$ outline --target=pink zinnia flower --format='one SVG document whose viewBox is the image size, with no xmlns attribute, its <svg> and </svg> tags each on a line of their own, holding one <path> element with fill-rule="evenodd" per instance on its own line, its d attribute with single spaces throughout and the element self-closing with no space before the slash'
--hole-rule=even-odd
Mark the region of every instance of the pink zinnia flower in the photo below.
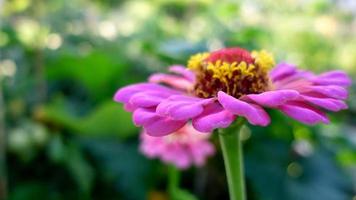
<svg viewBox="0 0 356 200">
<path fill-rule="evenodd" d="M 209 141 L 210 133 L 202 133 L 195 130 L 190 124 L 184 126 L 177 131 L 169 135 L 161 137 L 153 137 L 147 134 L 146 134 L 144 130 L 141 134 L 141 138 L 140 149 L 143 154 L 150 158 L 160 158 L 163 162 L 175 165 L 176 167 L 181 169 L 185 169 L 193 165 L 198 166 L 198 167 L 204 165 L 207 158 L 208 157 L 214 154 L 215 150 L 214 146 Z"/>
<path fill-rule="evenodd" d="M 346 88 L 351 85 L 351 80 L 343 71 L 332 71 L 317 75 L 308 71 L 297 69 L 293 64 L 281 63 L 275 66 L 273 57 L 265 51 L 252 52 L 239 48 L 227 48 L 208 53 L 203 53 L 192 56 L 188 63 L 188 69 L 181 66 L 173 66 L 168 69 L 173 74 L 154 74 L 149 79 L 149 83 L 141 83 L 128 86 L 118 90 L 114 97 L 115 101 L 124 103 L 126 110 L 133 112 L 133 121 L 138 126 L 142 126 L 149 135 L 156 136 L 163 136 L 177 131 L 187 123 L 191 123 L 196 130 L 203 132 L 211 132 L 217 128 L 226 128 L 234 121 L 237 116 L 246 118 L 248 122 L 254 125 L 267 126 L 271 120 L 264 107 L 279 110 L 288 116 L 305 124 L 329 123 L 329 119 L 323 111 L 327 110 L 336 112 L 348 108 L 344 101 L 348 96 Z"/>
</svg>

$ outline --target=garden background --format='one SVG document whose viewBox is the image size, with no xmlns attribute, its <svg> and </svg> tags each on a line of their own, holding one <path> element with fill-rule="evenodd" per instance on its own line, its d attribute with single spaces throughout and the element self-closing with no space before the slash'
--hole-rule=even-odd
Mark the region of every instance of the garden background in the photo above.
<svg viewBox="0 0 356 200">
<path fill-rule="evenodd" d="M 174 64 L 185 64 L 191 54 L 223 47 L 240 46 L 250 50 L 263 49 L 273 52 L 277 61 L 286 61 L 319 73 L 326 70 L 337 69 L 346 70 L 356 82 L 356 0 L 256 0 L 244 1 L 222 0 L 154 0 L 148 1 L 128 0 L 124 1 L 114 0 L 0 0 L 0 178 L 0 194 L 11 200 L 112 199 L 139 200 L 143 199 L 156 200 L 169 199 L 165 191 L 167 167 L 157 160 L 149 160 L 138 152 L 138 134 L 140 130 L 132 125 L 130 114 L 111 99 L 118 88 L 128 84 L 144 81 L 151 73 L 166 70 L 167 66 Z M 309 127 L 289 119 L 278 112 L 272 112 L 272 124 L 266 128 L 250 127 L 244 135 L 245 164 L 248 196 L 251 200 L 356 200 L 356 84 L 350 88 L 349 110 L 330 115 L 332 124 Z M 228 199 L 222 155 L 218 152 L 204 167 L 190 169 L 183 172 L 181 186 L 197 198 L 207 200 Z M 218 146 L 216 135 L 211 140 Z"/>
</svg>

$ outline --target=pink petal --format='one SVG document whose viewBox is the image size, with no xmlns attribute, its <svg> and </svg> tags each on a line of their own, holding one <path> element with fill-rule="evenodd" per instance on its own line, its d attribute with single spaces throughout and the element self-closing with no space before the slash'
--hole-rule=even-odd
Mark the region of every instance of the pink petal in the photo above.
<svg viewBox="0 0 356 200">
<path fill-rule="evenodd" d="M 186 121 L 181 121 L 173 120 L 169 118 L 160 116 L 156 114 L 153 108 L 149 109 L 140 108 L 136 110 L 135 111 L 133 115 L 133 120 L 136 126 L 143 126 L 148 135 L 155 136 L 162 136 L 167 135 L 176 131 L 182 127 L 186 124 Z"/>
<path fill-rule="evenodd" d="M 193 97 L 186 96 L 182 95 L 173 95 L 163 101 L 157 106 L 157 110 L 156 111 L 159 115 L 164 116 L 166 116 L 176 120 L 186 120 L 197 116 L 203 112 L 204 108 L 204 106 L 214 101 L 212 100 L 214 99 L 204 99 Z"/>
<path fill-rule="evenodd" d="M 181 75 L 192 82 L 196 81 L 195 80 L 195 74 L 191 71 L 183 66 L 179 65 L 176 65 L 169 67 L 169 71 L 177 74 Z"/>
<path fill-rule="evenodd" d="M 193 88 L 194 86 L 193 82 L 190 81 L 182 77 L 175 75 L 165 74 L 161 73 L 158 73 L 154 74 L 149 77 L 149 82 L 154 83 L 163 83 L 171 86 L 175 88 L 185 90 L 189 90 Z"/>
<path fill-rule="evenodd" d="M 155 91 L 150 91 L 146 92 L 140 92 L 133 95 L 132 96 L 129 101 L 130 104 L 136 107 L 149 107 L 156 106 L 160 103 L 166 98 L 167 98 L 172 95 L 168 93 L 157 92 Z"/>
<path fill-rule="evenodd" d="M 151 123 L 160 118 L 160 116 L 159 116 L 155 113 L 155 109 L 153 108 L 139 108 L 135 110 L 133 114 L 133 121 L 136 126 L 143 126 L 147 124 Z"/>
<path fill-rule="evenodd" d="M 306 124 L 313 125 L 321 122 L 325 123 L 329 123 L 329 120 L 325 114 L 319 110 L 305 103 L 299 102 L 290 102 L 289 104 L 280 106 L 279 108 L 282 112 L 288 116 L 301 122 Z"/>
<path fill-rule="evenodd" d="M 348 91 L 344 88 L 340 86 L 332 85 L 327 85 L 323 86 L 309 86 L 305 87 L 301 90 L 301 93 L 317 93 L 323 95 L 324 95 L 327 97 L 339 99 L 347 99 L 348 97 Z"/>
<path fill-rule="evenodd" d="M 270 76 L 273 81 L 277 81 L 283 79 L 292 75 L 296 73 L 297 71 L 296 67 L 297 66 L 286 63 L 280 63 L 276 65 L 276 67 L 271 70 L 270 75 Z"/>
<path fill-rule="evenodd" d="M 351 79 L 345 72 L 336 70 L 334 71 L 332 71 L 321 74 L 314 79 L 313 80 L 314 83 L 320 85 L 336 85 L 345 87 L 350 86 L 352 82 Z"/>
<path fill-rule="evenodd" d="M 345 109 L 349 108 L 348 107 L 345 102 L 344 102 L 340 100 L 329 98 L 322 98 L 314 97 L 310 96 L 302 95 L 302 99 L 315 105 L 328 110 L 336 112 Z"/>
<path fill-rule="evenodd" d="M 255 125 L 266 126 L 270 123 L 270 119 L 268 115 L 264 110 L 264 109 L 257 105 L 250 103 L 245 102 L 235 98 L 221 91 L 219 92 L 218 93 L 218 100 L 223 107 L 227 110 L 236 115 L 242 116 L 246 118 L 251 124 Z"/>
<path fill-rule="evenodd" d="M 146 91 L 154 91 L 169 94 L 179 94 L 180 92 L 176 90 L 171 89 L 167 87 L 152 83 L 137 83 L 139 84 L 135 84 L 124 87 L 120 89 L 115 93 L 114 98 L 115 101 L 124 103 L 128 103 L 131 97 L 137 93 L 139 92 Z"/>
<path fill-rule="evenodd" d="M 284 104 L 288 101 L 298 98 L 299 94 L 300 93 L 294 90 L 276 90 L 274 91 L 269 91 L 258 94 L 253 94 L 247 95 L 244 97 L 243 98 L 251 99 L 252 100 L 258 104 L 269 107 L 276 107 L 280 105 Z"/>
<path fill-rule="evenodd" d="M 148 157 L 151 158 L 155 158 L 159 157 L 161 152 L 164 152 L 165 145 L 164 144 L 161 140 L 161 137 L 153 137 L 149 135 L 144 131 L 143 131 L 140 136 L 141 141 L 140 146 L 140 151 Z"/>
<path fill-rule="evenodd" d="M 162 117 L 161 117 L 152 123 L 144 125 L 144 129 L 148 132 L 146 133 L 150 135 L 155 137 L 164 136 L 170 134 L 178 130 L 182 127 L 188 122 L 186 121 L 181 121 L 173 120 L 168 118 Z"/>
<path fill-rule="evenodd" d="M 186 147 L 183 146 L 178 144 L 172 144 L 166 147 L 166 153 L 162 154 L 162 159 L 164 162 L 174 164 L 177 168 L 181 169 L 185 169 L 189 167 L 191 164 L 191 160 L 190 155 Z"/>
<path fill-rule="evenodd" d="M 125 103 L 124 106 L 124 110 L 129 111 L 127 112 L 132 112 L 136 110 L 137 108 L 137 107 L 129 103 Z"/>
<path fill-rule="evenodd" d="M 226 110 L 220 105 L 217 103 L 207 105 L 202 114 L 192 120 L 193 127 L 197 130 L 201 132 L 212 132 L 214 129 L 219 128 L 226 128 L 234 121 L 235 117 L 233 114 Z"/>
<path fill-rule="evenodd" d="M 201 141 L 193 144 L 190 144 L 190 149 L 195 165 L 199 167 L 204 165 L 207 158 L 209 156 L 213 155 L 215 152 L 214 146 L 210 143 L 206 141 Z"/>
</svg>

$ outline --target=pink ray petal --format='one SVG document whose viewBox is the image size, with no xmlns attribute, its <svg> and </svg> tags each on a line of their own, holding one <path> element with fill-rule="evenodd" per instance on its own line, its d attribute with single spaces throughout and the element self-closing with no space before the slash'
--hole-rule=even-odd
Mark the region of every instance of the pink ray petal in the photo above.
<svg viewBox="0 0 356 200">
<path fill-rule="evenodd" d="M 344 88 L 340 86 L 333 85 L 317 86 L 313 85 L 315 86 L 310 86 L 304 87 L 299 90 L 302 94 L 307 93 L 315 93 L 319 94 L 324 95 L 327 97 L 339 99 L 341 99 L 343 100 L 348 98 L 348 91 Z"/>
<path fill-rule="evenodd" d="M 169 66 L 169 71 L 177 74 L 181 75 L 192 82 L 196 81 L 195 80 L 195 74 L 191 71 L 183 66 L 179 65 L 174 65 L 170 67 Z"/>
<path fill-rule="evenodd" d="M 214 101 L 213 99 L 204 99 L 193 97 L 186 96 L 182 95 L 173 95 L 161 102 L 157 107 L 156 111 L 159 115 L 164 116 L 166 116 L 176 120 L 186 120 L 197 116 L 203 112 L 205 106 Z"/>
<path fill-rule="evenodd" d="M 254 125 L 267 126 L 270 122 L 270 118 L 269 116 L 264 109 L 257 105 L 250 103 L 245 102 L 235 98 L 221 91 L 219 92 L 218 93 L 218 100 L 223 107 L 227 110 L 236 115 L 245 117 L 250 123 Z"/>
<path fill-rule="evenodd" d="M 189 146 L 192 156 L 194 162 L 197 167 L 205 165 L 206 157 L 213 155 L 215 152 L 214 146 L 212 144 L 205 141 L 200 141 L 193 144 L 190 144 Z M 198 146 L 199 146 L 199 148 L 195 148 Z"/>
<path fill-rule="evenodd" d="M 276 65 L 276 67 L 271 70 L 270 75 L 271 79 L 275 82 L 275 81 L 279 81 L 293 75 L 297 72 L 296 66 L 291 64 L 285 63 L 280 63 Z"/>
<path fill-rule="evenodd" d="M 304 95 L 301 95 L 302 99 L 308 102 L 325 109 L 328 110 L 336 112 L 345 109 L 349 108 L 348 107 L 346 103 L 344 101 L 331 98 L 321 98 Z"/>
<path fill-rule="evenodd" d="M 194 128 L 199 131 L 202 132 L 212 132 L 214 129 L 219 128 L 226 128 L 234 121 L 235 117 L 233 114 L 226 110 L 220 105 L 218 103 L 214 103 L 209 105 L 205 108 L 203 113 L 197 117 L 193 118 L 192 123 Z"/>
<path fill-rule="evenodd" d="M 249 99 L 255 102 L 260 105 L 270 107 L 277 107 L 277 106 L 285 104 L 288 101 L 294 100 L 294 99 L 298 98 L 299 94 L 300 93 L 294 90 L 275 90 L 273 91 L 268 91 L 258 94 L 253 94 L 247 95 L 244 97 L 243 98 Z"/>
<path fill-rule="evenodd" d="M 331 71 L 321 74 L 315 78 L 313 80 L 314 83 L 320 85 L 336 85 L 346 87 L 350 86 L 352 82 L 351 78 L 344 72 L 343 71 L 335 70 L 336 71 Z"/>
<path fill-rule="evenodd" d="M 132 96 L 129 101 L 130 104 L 136 107 L 149 107 L 156 106 L 171 95 L 170 93 L 164 93 L 157 91 L 148 91 L 146 92 L 140 92 L 133 95 Z"/>
<path fill-rule="evenodd" d="M 289 102 L 288 104 L 280 106 L 279 108 L 283 113 L 292 118 L 303 123 L 310 125 L 314 125 L 318 123 L 322 122 L 326 124 L 330 122 L 328 118 L 324 113 L 317 109 L 305 103 L 301 102 Z"/>
<path fill-rule="evenodd" d="M 131 85 L 121 88 L 115 93 L 114 98 L 115 101 L 124 103 L 128 103 L 131 97 L 137 93 L 139 92 L 146 91 L 153 91 L 170 94 L 179 94 L 182 92 L 175 90 L 171 89 L 167 87 L 158 84 L 152 83 L 137 83 L 139 84 L 135 84 Z"/>
<path fill-rule="evenodd" d="M 149 82 L 154 83 L 163 83 L 178 89 L 184 90 L 188 90 L 186 91 L 193 89 L 194 85 L 191 81 L 179 76 L 175 75 L 161 73 L 157 73 L 152 75 L 149 77 Z"/>
</svg>

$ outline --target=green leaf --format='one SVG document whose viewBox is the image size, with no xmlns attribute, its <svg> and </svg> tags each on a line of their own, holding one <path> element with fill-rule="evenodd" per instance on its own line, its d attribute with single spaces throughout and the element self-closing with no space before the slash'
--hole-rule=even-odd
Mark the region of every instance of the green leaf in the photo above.
<svg viewBox="0 0 356 200">
<path fill-rule="evenodd" d="M 109 102 L 105 102 L 92 111 L 92 113 L 87 116 L 79 121 L 78 128 L 80 132 L 84 135 L 97 136 L 106 135 L 117 136 L 121 138 L 125 138 L 133 135 L 137 133 L 137 128 L 133 124 L 131 117 L 131 113 L 126 112 L 121 105 L 117 103 L 112 101 L 107 101 Z"/>
</svg>

